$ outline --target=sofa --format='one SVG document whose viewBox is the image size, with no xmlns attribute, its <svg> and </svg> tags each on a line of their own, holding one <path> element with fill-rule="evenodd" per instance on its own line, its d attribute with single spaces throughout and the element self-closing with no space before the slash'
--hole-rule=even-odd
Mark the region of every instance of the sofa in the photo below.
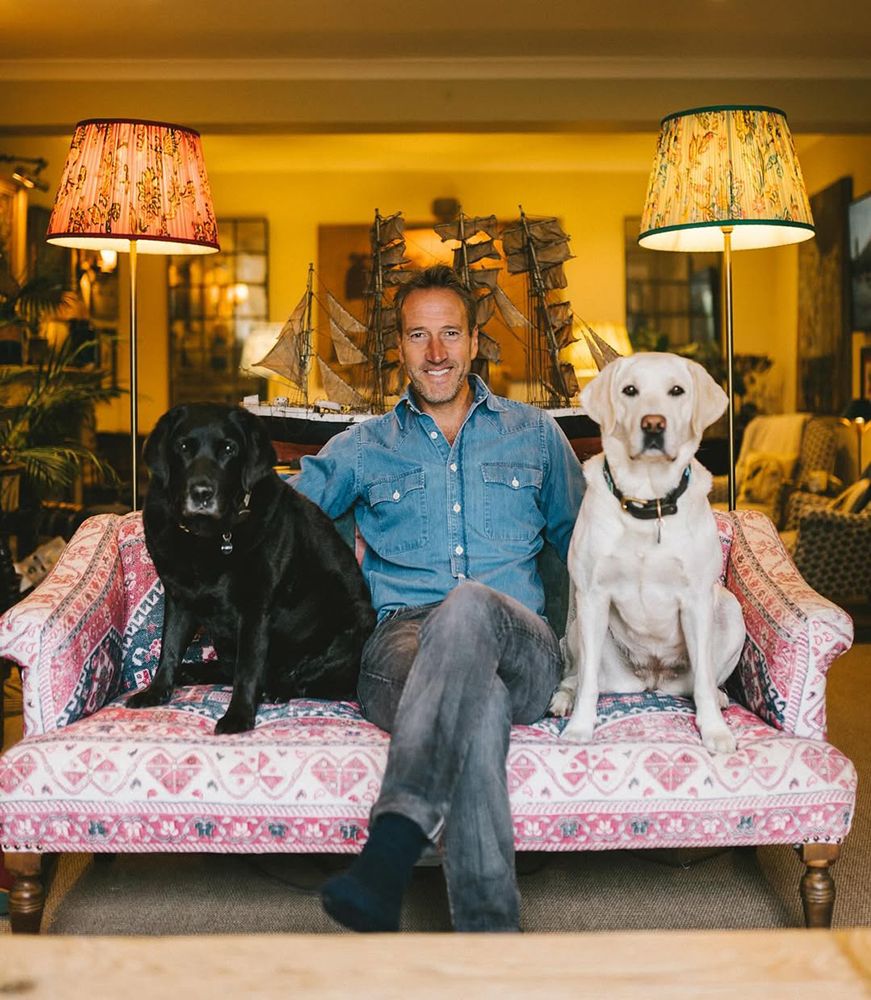
<svg viewBox="0 0 871 1000">
<path fill-rule="evenodd" d="M 385 764 L 389 737 L 361 717 L 356 703 L 303 700 L 261 705 L 253 732 L 216 737 L 213 726 L 226 708 L 230 689 L 217 684 L 179 688 L 168 705 L 134 712 L 124 706 L 129 694 L 152 675 L 159 653 L 164 593 L 144 546 L 141 515 L 92 517 L 81 526 L 44 583 L 0 619 L 0 655 L 21 666 L 25 737 L 0 757 L 0 843 L 15 881 L 9 900 L 13 932 L 38 932 L 43 906 L 42 855 L 60 852 L 354 853 L 361 849 Z M 846 613 L 810 589 L 797 573 L 768 518 L 756 512 L 717 513 L 723 556 L 723 580 L 741 602 L 748 633 L 740 662 L 729 683 L 730 704 L 723 712 L 738 741 L 735 753 L 712 755 L 701 744 L 690 699 L 652 693 L 601 696 L 596 738 L 585 746 L 559 740 L 563 720 L 551 718 L 513 729 L 507 765 L 516 844 L 519 852 L 786 845 L 798 848 L 806 867 L 800 886 L 808 926 L 830 926 L 834 896 L 831 869 L 853 818 L 857 777 L 851 762 L 826 740 L 826 673 L 836 658 L 852 644 L 852 624 Z M 552 621 L 565 620 L 565 572 L 551 551 L 542 555 Z M 203 635 L 188 650 L 189 660 L 208 662 L 215 654 Z"/>
</svg>

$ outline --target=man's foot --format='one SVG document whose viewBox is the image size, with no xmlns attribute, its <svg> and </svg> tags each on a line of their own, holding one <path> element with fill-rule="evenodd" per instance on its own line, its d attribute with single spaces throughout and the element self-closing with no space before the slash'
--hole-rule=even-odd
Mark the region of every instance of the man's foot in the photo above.
<svg viewBox="0 0 871 1000">
<path fill-rule="evenodd" d="M 427 841 L 420 827 L 409 819 L 399 814 L 385 813 L 378 817 L 371 830 L 369 838 L 362 852 L 347 871 L 328 880 L 321 889 L 321 899 L 326 912 L 345 927 L 360 932 L 398 932 L 402 898 L 413 868 Z"/>
</svg>

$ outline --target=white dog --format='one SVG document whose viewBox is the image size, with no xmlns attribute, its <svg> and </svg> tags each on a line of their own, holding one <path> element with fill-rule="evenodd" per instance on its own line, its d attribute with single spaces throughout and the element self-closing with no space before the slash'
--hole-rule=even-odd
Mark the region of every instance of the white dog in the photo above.
<svg viewBox="0 0 871 1000">
<path fill-rule="evenodd" d="M 745 628 L 738 600 L 719 583 L 722 557 L 715 521 L 707 499 L 712 482 L 710 473 L 694 458 L 703 430 L 725 412 L 727 396 L 700 364 L 671 354 L 643 353 L 610 362 L 584 390 L 580 399 L 587 413 L 600 424 L 604 452 L 584 462 L 587 488 L 569 548 L 568 567 L 571 579 L 570 609 L 565 642 L 566 674 L 550 705 L 554 715 L 566 715 L 575 705 L 563 738 L 584 742 L 593 739 L 599 691 L 625 693 L 649 690 L 694 697 L 697 723 L 704 744 L 710 751 L 733 751 L 736 743 L 720 712 L 728 700 L 719 690 L 736 665 L 744 642 Z"/>
</svg>

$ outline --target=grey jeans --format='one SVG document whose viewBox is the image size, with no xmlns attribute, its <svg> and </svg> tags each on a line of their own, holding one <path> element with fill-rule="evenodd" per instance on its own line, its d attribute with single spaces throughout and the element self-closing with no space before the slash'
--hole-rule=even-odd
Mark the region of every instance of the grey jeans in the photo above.
<svg viewBox="0 0 871 1000">
<path fill-rule="evenodd" d="M 550 625 L 517 601 L 471 580 L 459 586 L 438 604 L 398 611 L 380 622 L 364 648 L 358 692 L 364 717 L 392 734 L 384 780 L 370 819 L 386 812 L 400 813 L 416 822 L 434 843 L 442 836 L 443 861 L 453 924 L 457 931 L 518 930 L 519 900 L 514 867 L 514 841 L 507 786 L 506 761 L 511 723 L 529 724 L 543 716 L 562 672 L 558 641 Z"/>
</svg>

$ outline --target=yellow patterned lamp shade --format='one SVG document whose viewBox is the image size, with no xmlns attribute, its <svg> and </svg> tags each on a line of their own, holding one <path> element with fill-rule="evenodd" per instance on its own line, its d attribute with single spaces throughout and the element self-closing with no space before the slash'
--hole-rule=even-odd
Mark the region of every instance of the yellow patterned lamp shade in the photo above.
<svg viewBox="0 0 871 1000">
<path fill-rule="evenodd" d="M 83 249 L 111 249 L 129 253 L 131 240 L 140 254 L 210 253 L 219 251 L 218 234 L 199 133 L 183 126 L 138 120 L 104 119 L 77 123 L 46 235 L 48 243 Z"/>
<path fill-rule="evenodd" d="M 722 106 L 691 109 L 664 117 L 650 179 L 638 243 L 646 248 L 676 251 L 723 251 L 723 227 L 732 227 L 732 250 L 754 249 L 795 243 L 814 237 L 814 226 L 803 178 L 785 114 L 777 108 L 757 106 Z"/>
</svg>

